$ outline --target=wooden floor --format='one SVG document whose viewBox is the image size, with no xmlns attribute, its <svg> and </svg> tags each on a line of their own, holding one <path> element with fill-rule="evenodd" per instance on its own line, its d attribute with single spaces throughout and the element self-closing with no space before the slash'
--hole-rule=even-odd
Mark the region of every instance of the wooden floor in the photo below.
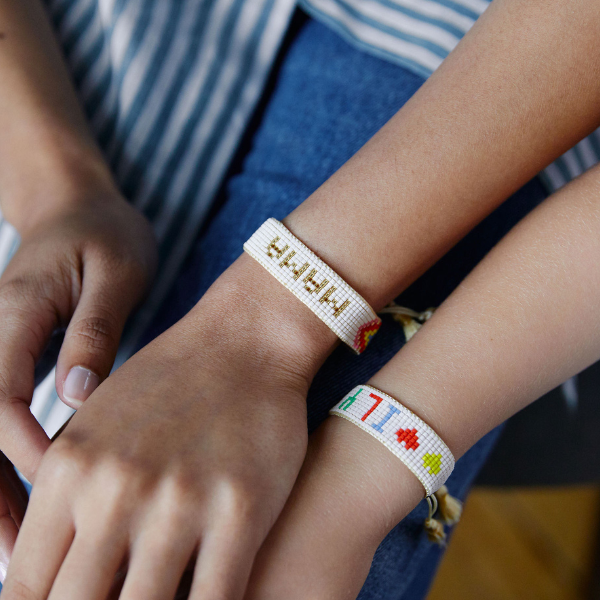
<svg viewBox="0 0 600 600">
<path fill-rule="evenodd" d="M 477 489 L 472 492 L 465 507 L 462 520 L 457 526 L 428 600 L 599 600 L 598 589 L 593 590 L 592 573 L 600 568 L 600 564 L 597 560 L 600 524 L 600 487 L 575 487 L 543 489 Z"/>
</svg>

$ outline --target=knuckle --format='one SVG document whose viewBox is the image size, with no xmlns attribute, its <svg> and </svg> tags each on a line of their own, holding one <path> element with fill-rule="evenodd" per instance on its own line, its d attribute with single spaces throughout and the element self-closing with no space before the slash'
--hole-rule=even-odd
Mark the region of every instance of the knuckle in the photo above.
<svg viewBox="0 0 600 600">
<path fill-rule="evenodd" d="M 30 277 L 20 277 L 11 280 L 3 284 L 0 288 L 0 311 L 2 312 L 4 323 L 10 325 L 23 324 L 30 325 L 35 322 L 35 317 L 33 300 L 41 297 L 37 287 Z M 47 304 L 50 311 L 53 307 L 52 303 Z"/>
<path fill-rule="evenodd" d="M 16 274 L 0 284 L 0 311 L 4 325 L 8 328 L 17 327 L 22 332 L 23 328 L 36 338 L 41 346 L 45 341 L 44 330 L 44 323 L 64 324 L 70 311 L 73 294 L 73 287 L 69 278 L 61 274 L 59 268 L 56 273 L 45 272 Z"/>
<path fill-rule="evenodd" d="M 14 278 L 4 283 L 0 288 L 0 308 L 5 309 L 9 309 L 17 306 L 21 306 L 27 299 L 32 286 L 29 278 L 21 277 L 17 278 Z"/>
<path fill-rule="evenodd" d="M 89 472 L 90 464 L 78 443 L 63 434 L 63 436 L 53 444 L 44 457 L 37 479 L 38 480 L 54 482 L 59 481 L 70 481 L 78 479 L 85 475 Z"/>
<path fill-rule="evenodd" d="M 71 292 L 73 280 L 78 278 L 73 274 L 77 272 L 76 267 L 68 262 L 55 265 L 50 269 L 44 268 L 35 271 L 19 269 L 5 280 L 0 287 L 0 308 L 26 308 L 33 303 L 37 305 L 40 298 L 52 302 L 62 292 Z"/>
<path fill-rule="evenodd" d="M 222 513 L 233 526 L 238 525 L 241 527 L 245 527 L 250 523 L 254 522 L 259 510 L 260 505 L 256 491 L 252 485 L 242 481 L 235 481 L 229 480 L 221 483 L 219 497 L 219 505 Z"/>
<path fill-rule="evenodd" d="M 34 297 L 50 295 L 56 283 L 50 280 L 45 273 L 25 273 L 16 274 L 6 281 L 4 281 L 0 289 L 0 300 L 3 306 L 9 307 L 20 306 L 28 302 Z"/>
<path fill-rule="evenodd" d="M 115 319 L 104 310 L 104 314 L 84 317 L 79 319 L 71 325 L 71 330 L 70 335 L 83 345 L 90 351 L 105 351 L 111 349 L 114 345 Z"/>
<path fill-rule="evenodd" d="M 21 399 L 17 399 L 12 397 L 12 388 L 11 383 L 3 369 L 0 369 L 0 398 L 6 401 L 0 406 L 0 422 L 4 416 L 4 412 L 10 409 L 10 405 L 21 401 Z"/>
<path fill-rule="evenodd" d="M 142 500 L 150 494 L 155 485 L 155 479 L 143 463 L 121 457 L 112 456 L 104 458 L 98 466 L 99 475 L 103 492 L 103 503 L 110 509 L 118 510 L 134 499 Z"/>
<path fill-rule="evenodd" d="M 166 511 L 172 515 L 175 520 L 188 514 L 197 512 L 202 499 L 202 494 L 199 486 L 194 478 L 179 475 L 177 476 L 171 476 L 163 480 L 161 494 Z"/>
<path fill-rule="evenodd" d="M 138 501 L 142 499 L 139 494 L 135 494 L 134 490 L 133 490 L 121 480 L 105 476 L 101 478 L 102 499 L 103 509 L 106 515 L 110 515 L 116 517 L 126 510 L 129 505 L 130 501 L 134 495 L 137 497 Z"/>
<path fill-rule="evenodd" d="M 102 474 L 110 489 L 118 492 L 127 485 L 128 482 L 145 480 L 145 477 L 143 465 L 136 464 L 133 460 L 129 460 L 126 458 L 112 456 L 104 461 L 102 468 Z"/>
</svg>

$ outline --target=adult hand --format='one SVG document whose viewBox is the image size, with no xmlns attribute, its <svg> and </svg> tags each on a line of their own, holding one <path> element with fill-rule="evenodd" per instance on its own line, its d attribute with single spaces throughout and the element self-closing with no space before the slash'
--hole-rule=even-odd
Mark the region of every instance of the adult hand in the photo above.
<svg viewBox="0 0 600 600">
<path fill-rule="evenodd" d="M 45 455 L 35 481 L 28 511 L 15 548 L 3 593 L 4 600 L 32 598 L 104 600 L 117 572 L 127 560 L 127 573 L 120 600 L 172 598 L 187 564 L 198 554 L 190 598 L 241 599 L 254 556 L 285 503 L 304 458 L 307 437 L 305 397 L 313 374 L 336 342 L 334 334 L 259 265 L 244 254 L 184 319 L 132 357 L 96 390 Z"/>
<path fill-rule="evenodd" d="M 110 372 L 124 323 L 130 312 L 143 296 L 153 276 L 156 250 L 152 232 L 145 219 L 115 191 L 87 190 L 72 200 L 54 204 L 61 208 L 45 214 L 44 218 L 21 227 L 21 245 L 0 279 L 0 321 L 2 329 L 0 340 L 0 450 L 31 482 L 50 441 L 29 410 L 34 388 L 34 369 L 56 328 L 67 328 L 58 360 L 56 375 L 57 389 L 62 401 L 76 409 Z M 0 557 L 9 557 L 20 520 L 20 515 L 0 536 Z M 0 484 L 0 508 L 11 501 Z"/>
</svg>

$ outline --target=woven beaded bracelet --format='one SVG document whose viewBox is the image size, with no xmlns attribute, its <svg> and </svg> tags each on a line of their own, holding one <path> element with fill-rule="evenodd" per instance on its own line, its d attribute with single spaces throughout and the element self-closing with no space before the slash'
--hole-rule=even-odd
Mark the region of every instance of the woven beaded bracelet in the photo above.
<svg viewBox="0 0 600 600">
<path fill-rule="evenodd" d="M 362 353 L 381 325 L 381 320 L 366 301 L 336 273 L 287 229 L 283 224 L 275 219 L 270 218 L 256 231 L 244 245 L 243 249 L 256 260 L 308 307 L 344 342 L 358 354 Z"/>
<path fill-rule="evenodd" d="M 423 484 L 427 498 L 431 496 L 442 487 L 454 468 L 454 458 L 450 450 L 433 429 L 408 409 L 388 395 L 369 385 L 362 385 L 356 387 L 330 410 L 330 414 L 342 417 L 357 425 L 382 443 L 404 463 Z"/>
</svg>

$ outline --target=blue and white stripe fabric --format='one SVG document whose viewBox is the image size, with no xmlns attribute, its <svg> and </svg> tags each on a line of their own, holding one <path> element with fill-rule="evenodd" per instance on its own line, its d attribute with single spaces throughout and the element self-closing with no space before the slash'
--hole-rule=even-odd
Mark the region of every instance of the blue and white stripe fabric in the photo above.
<svg viewBox="0 0 600 600">
<path fill-rule="evenodd" d="M 160 268 L 152 291 L 127 328 L 117 364 L 126 359 L 168 291 L 213 200 L 261 92 L 296 4 L 293 0 L 47 0 L 48 8 L 78 91 L 93 130 L 126 196 L 148 216 L 156 231 L 160 248 Z M 53 371 L 37 389 L 31 409 L 50 434 L 71 414 L 56 398 Z M 6 222 L 0 223 L 0 268 L 4 267 L 19 242 L 14 231 Z"/>
<path fill-rule="evenodd" d="M 360 45 L 364 49 L 405 67 L 425 77 L 432 74 L 489 5 L 489 0 L 299 0 L 304 9 L 316 18 L 328 24 L 351 43 Z"/>
<path fill-rule="evenodd" d="M 428 78 L 490 4 L 485 0 L 45 0 L 89 121 L 125 195 L 148 216 L 156 231 L 160 247 L 160 266 L 155 286 L 144 305 L 136 313 L 126 331 L 117 365 L 127 358 L 169 290 L 215 196 L 261 92 L 297 4 L 358 47 Z M 553 191 L 599 161 L 600 137 L 597 131 L 548 167 L 541 175 Z M 53 371 L 35 392 L 32 411 L 51 435 L 71 413 L 56 397 Z M 17 233 L 0 217 L 0 273 L 18 246 Z"/>
</svg>

